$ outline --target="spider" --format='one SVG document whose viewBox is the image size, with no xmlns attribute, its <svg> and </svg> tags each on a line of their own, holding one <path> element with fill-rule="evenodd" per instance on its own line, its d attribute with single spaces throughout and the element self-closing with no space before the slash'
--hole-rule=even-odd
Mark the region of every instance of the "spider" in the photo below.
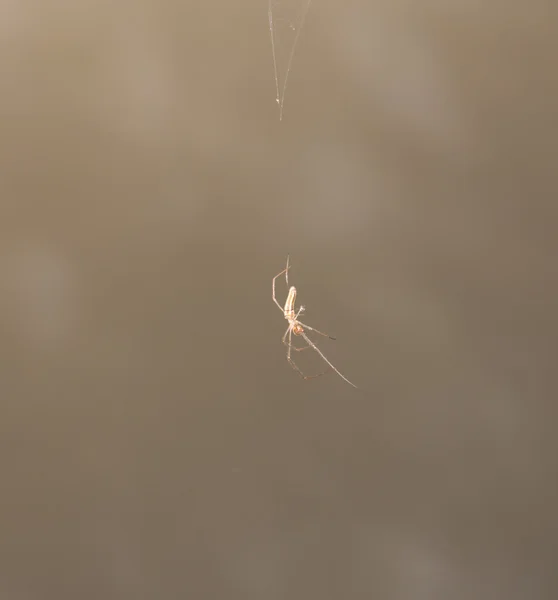
<svg viewBox="0 0 558 600">
<path fill-rule="evenodd" d="M 311 379 L 325 374 L 332 370 L 340 376 L 341 378 L 352 386 L 358 389 L 357 386 L 350 381 L 337 369 L 333 365 L 325 356 L 317 346 L 310 340 L 304 330 L 308 330 L 333 340 L 337 339 L 328 335 L 299 321 L 298 318 L 305 310 L 305 306 L 300 306 L 296 312 L 294 305 L 297 293 L 295 286 L 290 287 L 284 307 L 283 309 L 276 298 L 275 287 L 276 279 L 284 273 L 287 285 L 288 286 L 289 256 L 287 256 L 286 268 L 275 276 L 272 281 L 272 296 L 273 300 L 283 314 L 289 325 L 282 339 L 283 344 L 287 346 L 287 359 L 292 368 L 305 380 Z M 306 376 L 295 363 L 291 357 L 291 350 L 302 351 L 310 348 L 317 352 L 330 368 L 324 372 L 311 376 Z M 297 336 L 301 336 L 308 345 L 301 347 L 297 347 L 291 343 L 293 332 Z"/>
</svg>

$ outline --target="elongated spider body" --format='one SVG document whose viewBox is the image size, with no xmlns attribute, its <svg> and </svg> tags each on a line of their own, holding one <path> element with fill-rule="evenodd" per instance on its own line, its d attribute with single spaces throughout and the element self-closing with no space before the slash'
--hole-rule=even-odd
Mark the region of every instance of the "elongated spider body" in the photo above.
<svg viewBox="0 0 558 600">
<path fill-rule="evenodd" d="M 335 338 L 307 325 L 297 319 L 305 310 L 304 306 L 300 306 L 296 311 L 295 304 L 297 291 L 294 285 L 290 287 L 284 307 L 280 305 L 276 298 L 275 285 L 277 278 L 284 274 L 288 286 L 288 273 L 290 268 L 289 259 L 287 255 L 287 263 L 285 268 L 272 279 L 272 296 L 273 300 L 283 314 L 289 325 L 282 339 L 283 344 L 287 345 L 287 359 L 292 368 L 297 371 L 302 378 L 307 379 L 311 379 L 323 375 L 332 370 L 344 380 L 352 386 L 358 389 L 357 386 L 350 381 L 337 369 L 332 364 L 305 332 L 305 330 L 311 331 L 335 341 Z M 291 357 L 291 351 L 302 351 L 309 348 L 314 349 L 330 368 L 324 372 L 310 376 L 305 375 L 299 368 Z M 307 345 L 302 347 L 297 347 L 292 344 L 292 333 L 303 338 Z"/>
</svg>

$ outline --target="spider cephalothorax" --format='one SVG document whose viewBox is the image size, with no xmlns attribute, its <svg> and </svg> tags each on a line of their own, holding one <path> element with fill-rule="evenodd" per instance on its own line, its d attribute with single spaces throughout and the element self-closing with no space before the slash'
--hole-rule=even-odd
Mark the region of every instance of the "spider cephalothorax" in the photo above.
<svg viewBox="0 0 558 600">
<path fill-rule="evenodd" d="M 302 335 L 304 331 L 303 327 L 299 324 L 295 324 L 292 328 L 292 332 L 296 335 Z"/>
</svg>

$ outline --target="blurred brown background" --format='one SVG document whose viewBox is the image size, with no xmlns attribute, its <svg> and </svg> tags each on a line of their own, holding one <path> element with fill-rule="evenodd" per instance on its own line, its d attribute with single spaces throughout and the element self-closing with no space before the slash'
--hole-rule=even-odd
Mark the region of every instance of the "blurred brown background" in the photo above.
<svg viewBox="0 0 558 600">
<path fill-rule="evenodd" d="M 0 209 L 0 397 L 1 401 L 0 600 L 202 598 L 253 599 L 548 599 L 557 597 L 557 291 L 558 19 L 550 2 L 316 1 L 311 4 L 292 65 L 281 123 L 275 93 L 266 0 L 147 0 L 130 2 L 1 0 L 0 7 Z M 271 300 L 271 279 L 283 266 L 288 251 L 307 322 L 339 338 L 321 346 L 344 374 L 364 389 L 358 393 L 333 374 L 304 383 L 287 364 L 281 339 L 286 323 Z M 300 2 L 275 2 L 279 65 L 283 70 Z"/>
</svg>

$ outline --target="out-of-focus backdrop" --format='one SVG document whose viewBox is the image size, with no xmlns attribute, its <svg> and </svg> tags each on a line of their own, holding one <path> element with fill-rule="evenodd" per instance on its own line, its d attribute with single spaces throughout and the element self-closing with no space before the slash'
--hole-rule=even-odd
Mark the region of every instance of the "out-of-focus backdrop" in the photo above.
<svg viewBox="0 0 558 600">
<path fill-rule="evenodd" d="M 0 474 L 0 596 L 3 600 L 201 598 L 254 599 L 549 599 L 557 597 L 558 345 L 557 289 L 558 23 L 550 2 L 313 1 L 300 28 L 306 1 L 272 0 L 279 80 L 283 78 L 295 34 L 300 33 L 279 122 L 266 0 L 147 0 L 131 2 L 4 0 L 0 6 Z M 281 339 L 286 323 L 271 298 L 271 278 L 282 269 L 288 252 L 307 323 L 338 337 L 336 342 L 318 341 L 336 366 L 362 389 L 357 392 L 333 374 L 303 382 L 288 365 Z M 296 357 L 308 373 L 320 371 L 319 358 L 307 352 Z"/>
</svg>

